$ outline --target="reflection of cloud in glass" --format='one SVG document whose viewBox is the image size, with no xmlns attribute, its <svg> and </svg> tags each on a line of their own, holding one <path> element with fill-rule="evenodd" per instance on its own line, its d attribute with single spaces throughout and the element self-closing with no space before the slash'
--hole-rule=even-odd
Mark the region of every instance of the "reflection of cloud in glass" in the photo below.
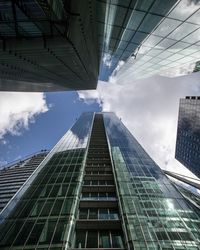
<svg viewBox="0 0 200 250">
<path fill-rule="evenodd" d="M 115 113 L 104 113 L 104 118 L 106 130 L 110 143 L 112 148 L 117 147 L 118 147 L 124 160 L 124 161 L 131 172 L 133 171 L 135 176 L 136 175 L 140 176 L 139 172 L 137 173 L 134 172 L 134 166 L 138 165 L 137 166 L 138 170 L 140 169 L 140 170 L 148 168 L 148 170 L 154 178 L 159 179 L 161 179 L 166 178 L 159 168 L 155 163 L 147 154 L 145 151 L 133 136 L 123 124 L 114 114 Z"/>
<path fill-rule="evenodd" d="M 182 0 L 173 8 L 171 10 L 167 16 L 162 19 L 155 29 L 152 29 L 153 32 L 144 38 L 139 44 L 138 50 L 134 59 L 130 57 L 117 73 L 119 80 L 122 81 L 124 77 L 129 77 L 130 80 L 137 79 L 146 78 L 156 74 L 160 74 L 170 76 L 176 76 L 193 72 L 194 66 L 200 55 L 200 46 L 199 42 L 200 38 L 200 8 L 200 1 L 190 0 Z M 184 70 L 178 68 L 184 66 Z M 176 67 L 176 70 L 173 68 Z"/>
<path fill-rule="evenodd" d="M 58 152 L 67 150 L 74 149 L 86 148 L 92 122 L 93 117 L 93 113 L 87 112 L 89 113 L 83 113 L 81 116 L 71 129 L 66 133 L 55 147 L 54 150 Z"/>
</svg>

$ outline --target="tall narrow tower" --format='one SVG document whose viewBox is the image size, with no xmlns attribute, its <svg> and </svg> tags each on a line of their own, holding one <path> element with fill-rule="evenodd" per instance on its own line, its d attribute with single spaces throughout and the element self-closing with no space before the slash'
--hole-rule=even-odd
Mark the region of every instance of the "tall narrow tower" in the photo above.
<svg viewBox="0 0 200 250">
<path fill-rule="evenodd" d="M 0 249 L 117 249 L 134 249 L 138 250 L 171 249 L 184 249 L 197 250 L 200 242 L 199 229 L 200 213 L 189 201 L 185 199 L 140 145 L 118 118 L 112 113 L 84 113 L 73 126 L 56 145 L 25 184 L 23 188 L 7 206 L 1 214 Z"/>
<path fill-rule="evenodd" d="M 200 96 L 188 96 L 184 99 L 180 99 L 179 112 L 177 132 L 176 149 L 175 155 L 176 159 L 189 169 L 193 173 L 200 178 Z"/>
</svg>

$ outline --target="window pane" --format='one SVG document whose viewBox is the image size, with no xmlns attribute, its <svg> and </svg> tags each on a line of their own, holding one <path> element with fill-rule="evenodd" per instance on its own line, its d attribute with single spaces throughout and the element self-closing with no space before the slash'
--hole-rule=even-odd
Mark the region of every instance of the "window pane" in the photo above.
<svg viewBox="0 0 200 250">
<path fill-rule="evenodd" d="M 14 245 L 24 245 L 25 241 L 26 241 L 29 234 L 32 229 L 32 228 L 34 224 L 34 222 L 32 221 L 27 221 L 24 225 L 21 231 L 20 232 L 20 233 L 15 241 Z"/>
<path fill-rule="evenodd" d="M 47 221 L 41 235 L 40 240 L 41 243 L 47 243 L 47 244 L 51 242 L 52 236 L 55 229 L 56 221 Z"/>
<path fill-rule="evenodd" d="M 86 248 L 98 248 L 98 232 L 88 231 L 87 241 Z"/>
<path fill-rule="evenodd" d="M 99 219 L 109 219 L 108 213 L 108 209 L 99 209 Z"/>
<path fill-rule="evenodd" d="M 109 248 L 111 247 L 109 233 L 108 231 L 104 231 L 100 232 L 99 247 L 102 248 Z"/>
<path fill-rule="evenodd" d="M 61 214 L 64 215 L 69 214 L 71 210 L 72 204 L 73 199 L 66 199 L 64 202 L 62 209 L 62 210 Z"/>
<path fill-rule="evenodd" d="M 41 213 L 41 216 L 48 216 L 53 205 L 53 200 L 51 201 L 47 201 L 44 206 Z"/>
<path fill-rule="evenodd" d="M 79 219 L 87 219 L 88 211 L 88 209 L 80 209 L 79 214 Z"/>
<path fill-rule="evenodd" d="M 98 210 L 96 209 L 89 209 L 89 219 L 98 219 Z"/>
<path fill-rule="evenodd" d="M 120 232 L 112 232 L 112 247 L 115 248 L 123 248 L 123 244 L 121 234 Z"/>
<path fill-rule="evenodd" d="M 53 209 L 51 213 L 51 215 L 59 215 L 60 214 L 63 202 L 63 200 L 62 199 L 58 199 L 57 201 L 56 199 L 55 205 L 54 203 Z"/>
<path fill-rule="evenodd" d="M 109 210 L 109 218 L 112 219 L 119 219 L 119 215 L 117 210 Z"/>
<path fill-rule="evenodd" d="M 53 241 L 51 242 L 55 243 L 59 243 L 63 242 L 64 238 L 65 231 L 66 229 L 67 221 L 66 219 L 64 220 L 59 221 L 59 223 L 57 225 L 56 229 L 53 239 Z"/>
<path fill-rule="evenodd" d="M 43 222 L 45 221 L 38 221 L 34 227 L 26 244 L 26 245 L 33 244 L 37 244 L 37 243 L 39 239 L 45 223 Z"/>
<path fill-rule="evenodd" d="M 76 234 L 76 240 L 75 247 L 78 248 L 85 248 L 85 241 L 86 235 L 86 231 L 77 231 Z"/>
</svg>

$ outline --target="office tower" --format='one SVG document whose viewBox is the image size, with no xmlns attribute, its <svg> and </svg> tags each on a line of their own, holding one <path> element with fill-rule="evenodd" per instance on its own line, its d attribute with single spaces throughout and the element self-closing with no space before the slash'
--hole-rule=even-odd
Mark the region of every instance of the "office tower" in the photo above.
<svg viewBox="0 0 200 250">
<path fill-rule="evenodd" d="M 0 91 L 6 90 L 9 91 L 51 91 L 74 90 L 95 89 L 97 83 L 99 68 L 99 57 L 97 45 L 97 39 L 95 17 L 95 1 L 83 0 L 85 1 L 75 0 L 71 0 L 41 1 L 43 0 L 19 1 L 8 0 L 6 1 L 0 1 L 0 12 L 1 16 L 0 25 L 0 32 L 1 36 L 0 45 Z"/>
<path fill-rule="evenodd" d="M 199 72 L 200 70 L 200 61 L 198 61 L 195 63 L 195 67 L 193 72 Z"/>
<path fill-rule="evenodd" d="M 117 73 L 118 83 L 123 82 L 124 77 L 131 80 L 136 79 L 146 78 L 156 74 L 164 75 L 173 77 L 180 74 L 179 68 L 184 68 L 185 64 L 193 65 L 193 69 L 188 72 L 191 72 L 195 69 L 195 63 L 199 61 L 200 53 L 200 42 L 199 44 L 200 26 L 199 20 L 200 8 L 199 1 L 179 0 L 181 1 L 155 1 L 153 6 L 149 11 L 149 18 L 147 19 L 148 25 L 144 26 L 143 32 L 146 33 L 145 29 L 149 29 L 150 33 L 140 42 L 135 50 L 123 66 L 119 70 Z M 159 19 L 160 16 L 160 20 L 156 22 L 156 18 Z M 187 72 L 186 69 L 186 65 L 184 72 Z M 158 3 L 162 4 L 159 7 Z M 170 8 L 167 8 L 168 3 Z"/>
<path fill-rule="evenodd" d="M 180 99 L 179 113 L 178 122 L 177 134 L 176 147 L 175 158 L 197 176 L 200 177 L 200 121 L 200 97 L 191 96 L 190 98 L 189 96 L 184 99 Z"/>
<path fill-rule="evenodd" d="M 0 170 L 0 212 L 7 204 L 11 199 L 24 183 L 30 176 L 33 172 L 39 165 L 46 156 L 48 152 L 43 150 L 39 152 L 24 158 L 16 161 L 6 166 Z"/>
<path fill-rule="evenodd" d="M 107 81 L 112 74 L 115 75 L 119 70 L 119 74 L 125 71 L 125 75 L 135 72 L 137 68 L 128 70 L 132 63 L 137 61 L 141 54 L 146 54 L 147 50 L 154 46 L 160 39 L 161 41 L 165 30 L 163 33 L 157 32 L 155 36 L 152 36 L 152 32 L 158 27 L 163 20 L 165 20 L 165 26 L 167 30 L 173 27 L 172 21 L 166 24 L 166 19 L 169 13 L 174 7 L 178 0 L 162 1 L 164 0 L 152 0 L 128 1 L 121 0 L 117 1 L 97 1 L 97 20 L 98 34 L 100 39 L 98 39 L 99 43 L 99 48 L 101 56 L 101 64 L 99 78 L 100 80 Z M 140 64 L 142 74 L 139 76 L 141 77 L 147 73 L 147 63 L 143 68 L 144 61 Z"/>
<path fill-rule="evenodd" d="M 0 249 L 78 249 L 82 248 L 97 249 L 129 249 L 139 250 L 146 249 L 150 250 L 161 249 L 183 249 L 198 250 L 200 239 L 199 210 L 189 203 L 179 192 L 117 117 L 112 113 L 84 113 L 71 128 L 55 146 L 22 189 L 23 193 L 18 193 L 15 198 L 15 203 L 10 203 L 0 216 L 1 222 Z"/>
</svg>

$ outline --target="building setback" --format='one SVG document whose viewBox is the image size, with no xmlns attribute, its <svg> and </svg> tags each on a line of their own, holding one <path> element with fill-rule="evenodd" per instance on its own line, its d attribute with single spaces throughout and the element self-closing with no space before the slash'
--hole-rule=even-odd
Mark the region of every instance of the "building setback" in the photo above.
<svg viewBox="0 0 200 250">
<path fill-rule="evenodd" d="M 0 211 L 5 207 L 10 200 L 30 176 L 43 160 L 46 157 L 47 153 L 46 151 L 42 151 L 40 152 L 35 154 L 29 157 L 27 157 L 23 160 L 20 160 L 16 162 L 1 170 L 0 171 Z"/>
<path fill-rule="evenodd" d="M 15 203 L 2 212 L 0 216 L 1 221 L 0 234 L 0 249 L 78 249 L 82 248 L 89 249 L 130 249 L 141 250 L 146 249 L 150 250 L 159 249 L 198 250 L 200 239 L 199 231 L 200 227 L 199 221 L 200 217 L 199 210 L 183 197 L 162 171 L 148 155 L 119 119 L 112 113 L 84 113 L 67 133 L 60 140 L 24 186 L 25 191 L 16 195 Z"/>
<path fill-rule="evenodd" d="M 194 96 L 188 96 L 184 99 L 180 99 L 179 112 L 178 123 L 177 134 L 176 147 L 175 158 L 185 166 L 193 173 L 200 178 L 200 97 Z"/>
</svg>

